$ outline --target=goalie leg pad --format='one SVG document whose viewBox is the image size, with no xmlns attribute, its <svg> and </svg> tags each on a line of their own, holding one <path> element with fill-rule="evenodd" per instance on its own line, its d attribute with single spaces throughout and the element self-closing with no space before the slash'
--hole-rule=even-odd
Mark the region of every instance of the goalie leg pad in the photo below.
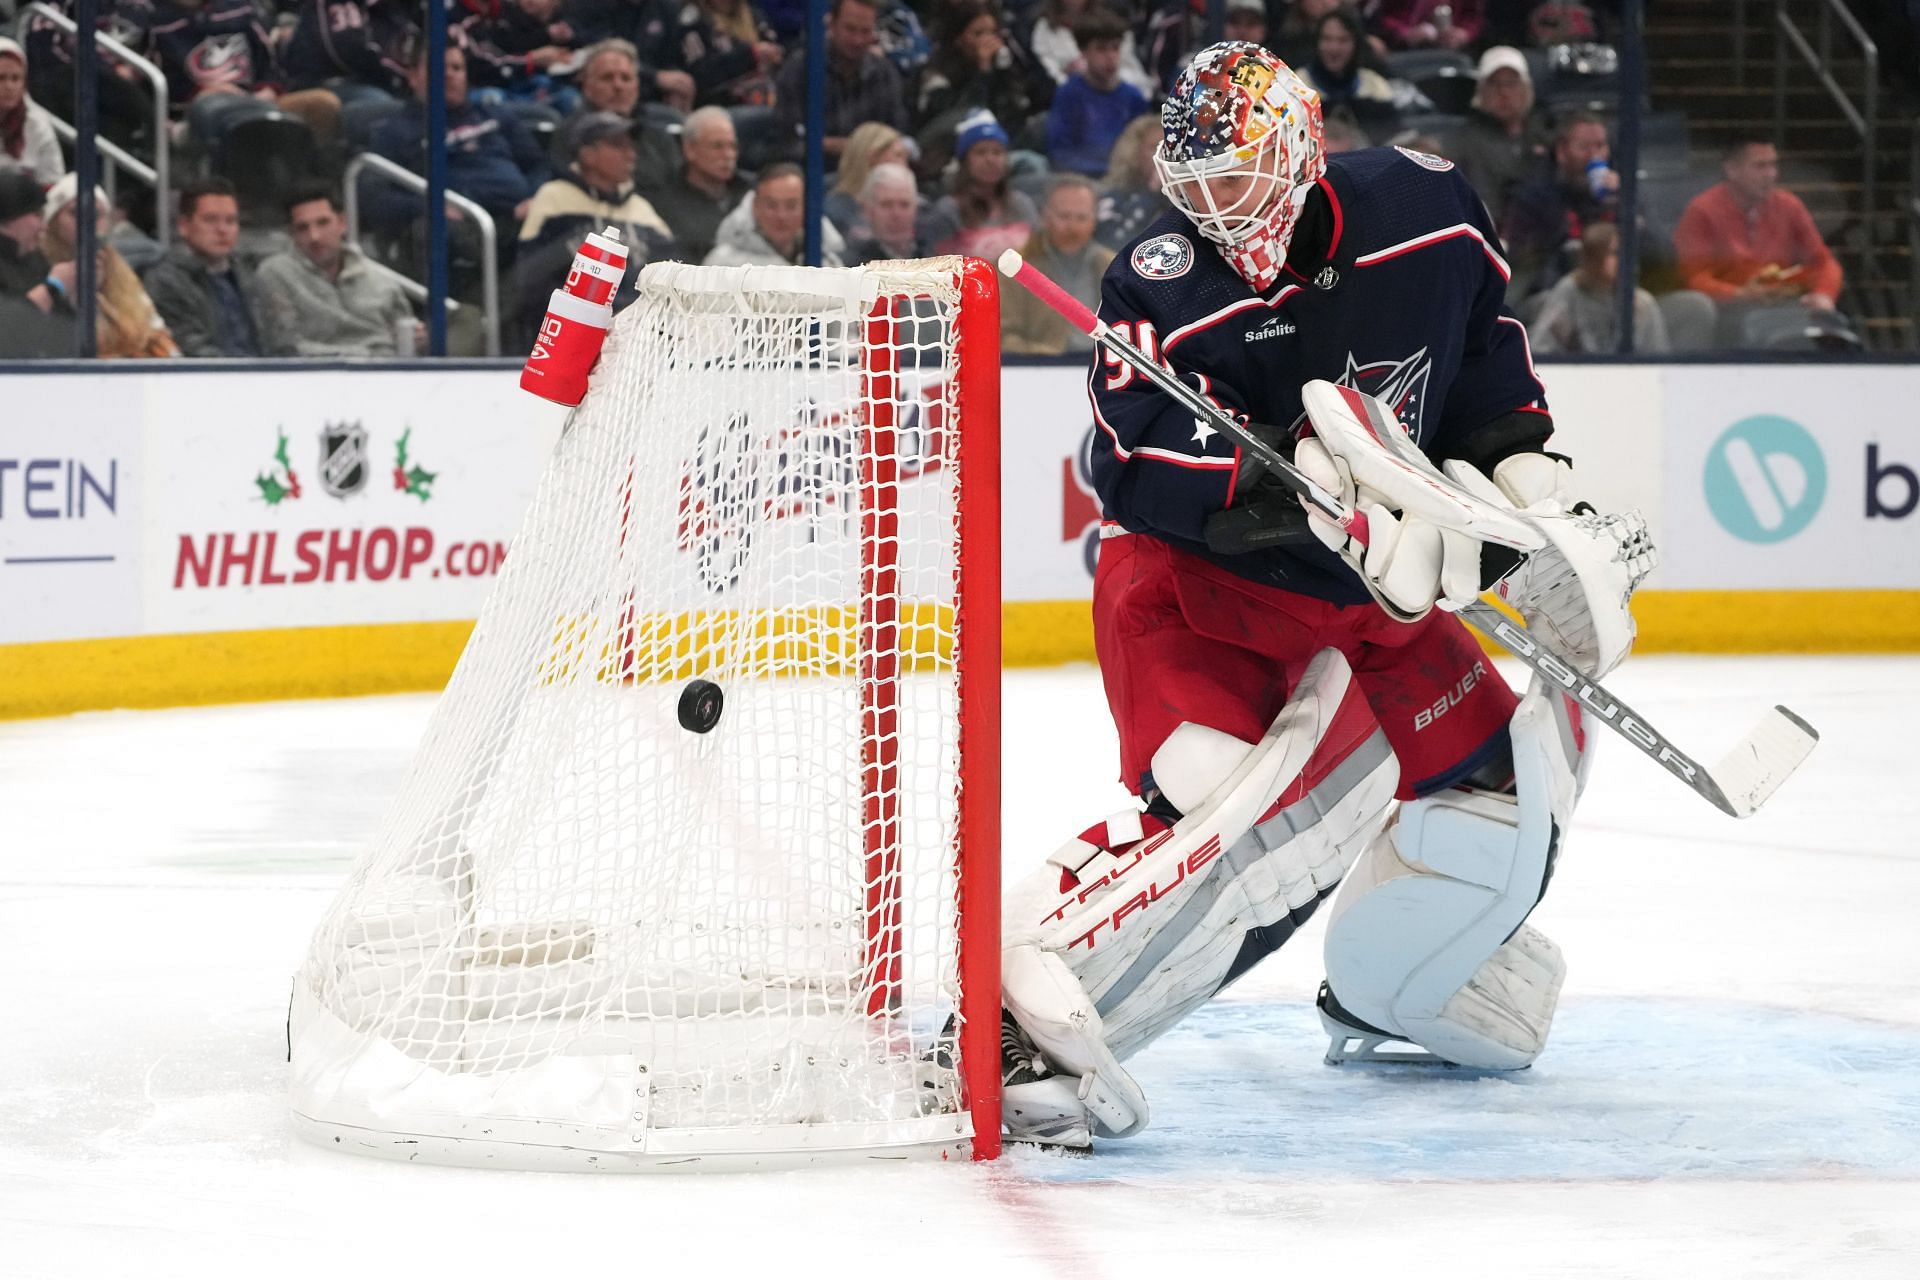
<svg viewBox="0 0 1920 1280">
<path fill-rule="evenodd" d="M 1067 844 L 1008 894 L 1002 988 L 1007 1007 L 1056 1071 L 1080 1078 L 1101 1132 L 1122 1136 L 1145 1124 L 1145 1101 L 1119 1065 L 1277 944 L 1284 922 L 1302 921 L 1333 888 L 1386 820 L 1398 780 L 1398 767 L 1343 656 L 1330 649 L 1313 658 L 1289 702 L 1256 747 L 1240 743 L 1231 769 L 1192 810 L 1167 829 L 1149 833 L 1132 814 Z M 1205 773 L 1204 757 L 1222 761 L 1210 738 L 1176 732 L 1154 757 L 1154 774 L 1190 795 Z M 1249 960 L 1249 937 L 1261 938 Z"/>
<path fill-rule="evenodd" d="M 1457 788 L 1402 805 L 1396 823 L 1367 850 L 1335 905 L 1325 944 L 1328 992 L 1321 1009 L 1337 1042 L 1328 1060 L 1357 1056 L 1344 1049 L 1343 1038 L 1406 1040 L 1446 1062 L 1501 1071 L 1529 1066 L 1544 1046 L 1564 973 L 1564 962 L 1553 943 L 1523 923 L 1543 895 L 1591 757 L 1577 708 L 1536 681 L 1513 718 L 1514 795 Z"/>
</svg>

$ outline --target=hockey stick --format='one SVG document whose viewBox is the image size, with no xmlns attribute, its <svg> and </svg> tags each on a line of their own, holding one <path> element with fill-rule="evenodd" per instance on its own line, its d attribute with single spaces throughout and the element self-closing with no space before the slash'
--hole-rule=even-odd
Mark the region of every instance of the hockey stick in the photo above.
<svg viewBox="0 0 1920 1280">
<path fill-rule="evenodd" d="M 1549 683 L 1557 687 L 1704 798 L 1731 816 L 1742 819 L 1757 810 L 1807 757 L 1819 739 L 1817 731 L 1784 706 L 1776 706 L 1711 770 L 1673 745 L 1645 719 L 1595 681 L 1586 679 L 1565 659 L 1486 602 L 1478 601 L 1457 610 L 1457 615 L 1494 640 Z M 999 258 L 999 268 L 1066 320 L 1219 433 L 1229 437 L 1285 485 L 1364 546 L 1368 539 L 1364 513 L 1347 510 L 1339 498 L 1316 484 L 1277 451 L 1177 377 L 1169 368 L 1151 359 L 1080 302 L 1010 249 Z"/>
</svg>

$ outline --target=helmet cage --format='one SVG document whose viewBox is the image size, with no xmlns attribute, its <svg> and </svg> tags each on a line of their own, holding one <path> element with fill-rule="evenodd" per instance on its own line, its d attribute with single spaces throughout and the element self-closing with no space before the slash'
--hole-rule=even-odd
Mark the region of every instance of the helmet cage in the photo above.
<svg viewBox="0 0 1920 1280">
<path fill-rule="evenodd" d="M 1290 235 L 1312 179 L 1306 177 L 1304 162 L 1290 173 L 1281 169 L 1287 154 L 1276 131 L 1261 140 L 1249 156 L 1244 150 L 1194 159 L 1169 159 L 1163 145 L 1156 150 L 1154 160 L 1167 198 L 1188 217 L 1206 238 L 1223 248 L 1236 247 L 1271 225 L 1284 239 Z M 1214 181 L 1243 174 L 1251 180 L 1232 202 L 1222 205 L 1216 198 Z"/>
</svg>

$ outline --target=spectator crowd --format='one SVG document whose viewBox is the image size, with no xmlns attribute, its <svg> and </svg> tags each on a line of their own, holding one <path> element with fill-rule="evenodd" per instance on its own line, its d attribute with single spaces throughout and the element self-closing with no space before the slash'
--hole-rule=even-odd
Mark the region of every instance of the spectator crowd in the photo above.
<svg viewBox="0 0 1920 1280">
<path fill-rule="evenodd" d="M 123 177 L 118 208 L 100 196 L 99 348 L 113 356 L 386 356 L 423 350 L 424 195 L 354 158 L 366 153 L 418 175 L 426 169 L 427 7 L 394 0 L 101 0 L 101 29 L 157 64 L 167 81 L 175 117 L 156 126 L 138 76 L 108 57 L 98 80 L 102 137 L 142 155 L 167 128 L 177 156 L 174 200 L 160 211 Z M 477 353 L 479 281 L 488 265 L 499 273 L 505 352 L 522 350 L 582 236 L 606 224 L 623 228 L 637 264 L 663 259 L 726 264 L 802 261 L 807 64 L 801 0 L 455 0 L 444 69 L 453 293 L 453 346 Z M 825 44 L 826 263 L 1021 249 L 1089 302 L 1108 261 L 1167 207 L 1153 162 L 1160 96 L 1188 57 L 1208 40 L 1204 0 L 831 0 Z M 1621 190 L 1610 149 L 1617 102 L 1608 0 L 1226 0 L 1225 36 L 1272 47 L 1322 94 L 1330 151 L 1394 144 L 1450 158 L 1485 199 L 1512 258 L 1510 304 L 1536 327 L 1541 350 L 1613 349 Z M 1772 144 L 1744 138 L 1726 152 L 1722 181 L 1668 220 L 1638 215 L 1642 257 L 1663 288 L 1636 297 L 1635 340 L 1645 351 L 1753 341 L 1781 311 L 1832 315 L 1843 282 L 1804 205 L 1780 185 Z M 0 37 L 0 356 L 71 352 L 75 190 L 54 121 L 72 95 L 73 43 L 55 24 L 30 16 L 20 42 Z M 1084 350 L 1084 341 L 1009 289 L 1004 320 L 1008 351 L 1045 354 Z M 163 252 L 154 235 L 163 216 L 173 236 Z"/>
</svg>

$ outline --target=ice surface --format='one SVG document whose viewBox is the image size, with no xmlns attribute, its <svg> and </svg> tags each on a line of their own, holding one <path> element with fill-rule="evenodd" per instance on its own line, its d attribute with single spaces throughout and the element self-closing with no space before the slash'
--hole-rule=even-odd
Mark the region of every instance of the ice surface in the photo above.
<svg viewBox="0 0 1920 1280">
<path fill-rule="evenodd" d="M 985 1276 L 1364 1275 L 1920 1277 L 1920 769 L 1901 744 L 1920 712 L 1920 660 L 1904 658 L 1638 659 L 1617 674 L 1618 691 L 1690 752 L 1713 759 L 1762 708 L 1784 701 L 1823 733 L 1816 754 L 1755 819 L 1728 820 L 1622 744 L 1605 746 L 1567 853 L 1536 922 L 1566 948 L 1572 970 L 1554 1039 L 1536 1069 L 1512 1077 L 1326 1066 L 1310 995 L 1320 975 L 1316 927 L 1135 1061 L 1156 1117 L 1149 1131 L 1078 1161 L 1022 1150 L 993 1167 L 894 1167 L 755 1175 L 626 1178 L 396 1166 L 308 1147 L 287 1129 L 282 1021 L 290 979 L 314 924 L 397 782 L 432 704 L 424 697 L 95 715 L 0 725 L 0 1277 L 727 1276 L 974 1274 Z M 1097 676 L 1088 668 L 1007 677 L 1006 863 L 1010 876 L 1122 800 Z"/>
</svg>

